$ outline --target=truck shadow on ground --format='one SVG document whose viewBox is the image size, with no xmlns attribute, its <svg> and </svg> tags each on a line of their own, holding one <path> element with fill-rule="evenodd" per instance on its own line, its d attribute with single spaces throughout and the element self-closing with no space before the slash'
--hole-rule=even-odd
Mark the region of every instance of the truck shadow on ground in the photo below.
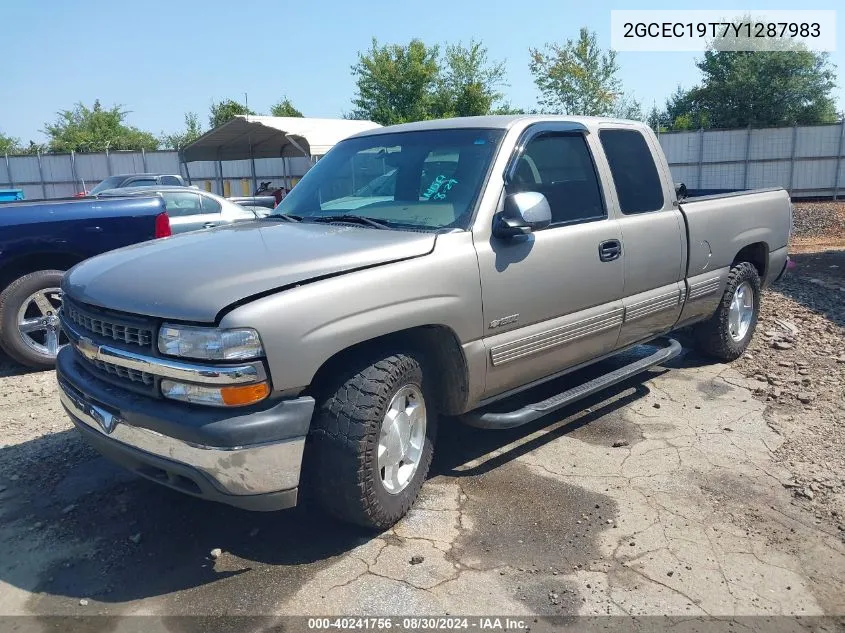
<svg viewBox="0 0 845 633">
<path fill-rule="evenodd" d="M 0 378 L 25 375 L 32 373 L 36 373 L 42 370 L 31 369 L 17 363 L 0 350 Z"/>
<path fill-rule="evenodd" d="M 799 303 L 807 309 L 822 315 L 840 327 L 845 327 L 845 294 L 839 289 L 845 286 L 845 250 L 830 250 L 821 252 L 789 254 L 797 266 L 771 287 L 772 291 L 777 292 Z"/>
<path fill-rule="evenodd" d="M 96 600 L 108 614 L 110 605 L 186 591 L 185 601 L 202 587 L 202 603 L 232 604 L 234 590 L 259 604 L 273 604 L 296 590 L 335 558 L 374 538 L 373 533 L 335 522 L 308 504 L 280 513 L 252 513 L 192 498 L 131 475 L 98 456 L 70 430 L 0 449 L 0 517 L 0 580 L 33 592 L 26 607 L 34 613 L 79 613 L 79 599 Z M 467 480 L 509 465 L 520 456 L 570 433 L 587 442 L 611 446 L 619 437 L 632 444 L 640 439 L 634 425 L 623 422 L 620 410 L 650 393 L 645 383 L 661 371 L 654 369 L 524 427 L 501 432 L 471 429 L 450 418 L 441 420 L 438 450 L 429 476 Z M 542 397 L 567 386 L 555 381 L 522 398 Z M 562 380 L 567 384 L 609 369 L 605 364 Z M 217 561 L 211 559 L 210 552 L 219 547 L 225 554 Z M 10 472 L 18 473 L 18 480 L 10 481 Z"/>
</svg>

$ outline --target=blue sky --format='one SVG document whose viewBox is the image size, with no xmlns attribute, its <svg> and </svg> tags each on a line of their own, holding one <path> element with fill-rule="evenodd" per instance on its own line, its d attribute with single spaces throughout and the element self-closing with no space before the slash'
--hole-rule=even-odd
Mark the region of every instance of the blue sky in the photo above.
<svg viewBox="0 0 845 633">
<path fill-rule="evenodd" d="M 0 131 L 23 139 L 43 140 L 43 123 L 54 120 L 56 111 L 82 101 L 89 105 L 98 97 L 104 105 L 121 104 L 130 112 L 129 123 L 156 133 L 180 129 L 185 111 L 196 111 L 206 126 L 210 101 L 228 97 L 242 99 L 247 92 L 251 108 L 264 113 L 285 94 L 308 116 L 335 117 L 349 110 L 355 86 L 349 70 L 359 51 L 367 48 L 373 35 L 383 42 L 406 42 L 415 36 L 429 43 L 480 40 L 487 46 L 492 59 L 506 61 L 509 85 L 503 89 L 512 105 L 533 107 L 538 95 L 528 70 L 529 47 L 574 37 L 582 24 L 597 32 L 604 48 L 610 45 L 610 10 L 616 8 L 668 9 L 705 8 L 740 14 L 743 9 L 795 9 L 800 3 L 772 1 L 723 2 L 707 6 L 682 0 L 635 5 L 601 1 L 567 3 L 561 0 L 504 1 L 436 0 L 406 1 L 303 0 L 297 3 L 262 1 L 173 0 L 130 3 L 101 0 L 9 0 L 3 10 L 4 27 L 0 100 Z M 655 100 L 660 106 L 677 85 L 692 86 L 698 79 L 694 53 L 619 53 L 623 86 L 648 108 Z M 841 19 L 836 26 L 839 50 L 831 55 L 839 70 L 838 107 L 845 110 L 845 40 Z M 805 8 L 836 9 L 837 3 L 826 0 Z"/>
</svg>

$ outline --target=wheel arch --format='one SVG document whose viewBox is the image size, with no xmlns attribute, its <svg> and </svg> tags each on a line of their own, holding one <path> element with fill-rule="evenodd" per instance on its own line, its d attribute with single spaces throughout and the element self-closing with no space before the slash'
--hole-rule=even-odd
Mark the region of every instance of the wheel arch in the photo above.
<svg viewBox="0 0 845 633">
<path fill-rule="evenodd" d="M 469 388 L 468 364 L 457 336 L 449 326 L 433 324 L 409 328 L 382 335 L 357 343 L 334 354 L 319 367 L 307 391 L 312 394 L 319 394 L 337 371 L 351 363 L 358 363 L 372 358 L 382 352 L 406 351 L 416 354 L 433 380 L 435 390 L 436 406 L 439 412 L 448 415 L 456 415 L 463 412 L 467 400 Z"/>
<path fill-rule="evenodd" d="M 65 271 L 84 260 L 84 257 L 74 253 L 65 251 L 38 251 L 12 257 L 0 267 L 0 292 L 17 279 L 28 274 L 43 270 L 58 270 Z"/>
<path fill-rule="evenodd" d="M 768 271 L 769 259 L 769 247 L 767 243 L 761 241 L 749 244 L 741 248 L 734 258 L 731 265 L 732 266 L 742 262 L 747 262 L 752 264 L 756 269 L 761 280 L 765 280 Z"/>
</svg>

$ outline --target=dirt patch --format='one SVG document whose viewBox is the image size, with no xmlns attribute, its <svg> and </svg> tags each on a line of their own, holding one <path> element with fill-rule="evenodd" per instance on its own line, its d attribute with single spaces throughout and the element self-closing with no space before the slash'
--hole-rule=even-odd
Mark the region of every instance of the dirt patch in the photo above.
<svg viewBox="0 0 845 633">
<path fill-rule="evenodd" d="M 474 568 L 498 570 L 514 588 L 515 596 L 528 606 L 534 614 L 576 613 L 583 599 L 575 585 L 564 580 L 566 576 L 588 568 L 591 562 L 599 558 L 597 539 L 604 530 L 611 529 L 618 514 L 617 504 L 607 497 L 546 477 L 535 476 L 529 469 L 514 462 L 483 475 L 460 480 L 461 486 L 468 498 L 462 510 L 471 517 L 473 530 L 462 536 L 454 546 L 454 556 Z"/>
<path fill-rule="evenodd" d="M 794 480 L 786 483 L 794 493 L 796 502 L 806 507 L 816 521 L 830 523 L 845 539 L 845 250 L 792 254 L 796 266 L 791 272 L 764 294 L 760 322 L 749 350 L 734 366 L 754 381 L 754 396 L 769 403 L 769 425 L 784 437 L 784 442 L 774 457 L 793 473 Z"/>
</svg>

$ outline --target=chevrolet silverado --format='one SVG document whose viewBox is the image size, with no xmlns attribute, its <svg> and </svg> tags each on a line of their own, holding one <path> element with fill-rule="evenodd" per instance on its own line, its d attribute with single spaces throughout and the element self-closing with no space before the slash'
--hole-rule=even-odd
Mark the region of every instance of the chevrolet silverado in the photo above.
<svg viewBox="0 0 845 633">
<path fill-rule="evenodd" d="M 71 342 L 57 357 L 61 400 L 81 434 L 104 454 L 140 474 L 182 492 L 254 510 L 275 510 L 295 505 L 300 487 L 338 518 L 381 530 L 407 513 L 423 484 L 432 458 L 438 422 L 459 420 L 488 429 L 511 428 L 531 421 L 677 355 L 681 346 L 666 334 L 690 325 L 699 351 L 721 362 L 741 356 L 755 331 L 762 289 L 785 272 L 792 210 L 783 188 L 681 199 L 655 135 L 642 123 L 621 120 L 552 116 L 493 116 L 422 122 L 374 129 L 341 141 L 314 166 L 268 218 L 170 238 L 107 253 L 78 265 L 64 276 L 61 322 Z M 539 401 L 524 404 L 530 388 L 645 343 L 655 347 L 649 355 Z"/>
</svg>

